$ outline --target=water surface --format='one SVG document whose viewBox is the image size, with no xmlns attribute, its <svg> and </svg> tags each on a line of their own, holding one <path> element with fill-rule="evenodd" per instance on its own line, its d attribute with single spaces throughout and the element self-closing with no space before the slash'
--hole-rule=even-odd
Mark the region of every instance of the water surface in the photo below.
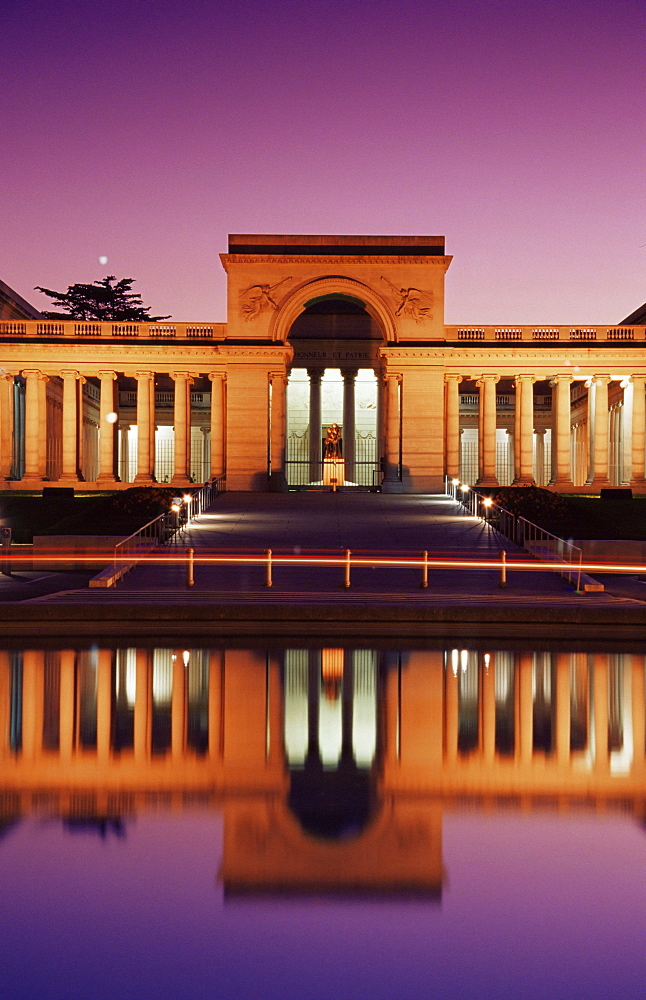
<svg viewBox="0 0 646 1000">
<path fill-rule="evenodd" d="M 418 649 L 124 647 L 12 648 L 0 653 L 0 882 L 3 902 L 0 965 L 3 995 L 14 998 L 340 997 L 643 997 L 646 885 L 644 651 L 568 648 L 515 649 L 501 642 L 484 648 L 434 644 Z"/>
</svg>

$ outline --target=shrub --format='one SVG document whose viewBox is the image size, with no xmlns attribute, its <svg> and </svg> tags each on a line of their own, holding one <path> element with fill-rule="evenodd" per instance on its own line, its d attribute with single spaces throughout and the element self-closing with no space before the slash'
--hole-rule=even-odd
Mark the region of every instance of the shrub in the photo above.
<svg viewBox="0 0 646 1000">
<path fill-rule="evenodd" d="M 545 489 L 535 486 L 509 486 L 497 489 L 492 495 L 495 502 L 513 514 L 524 518 L 555 534 L 571 534 L 572 522 L 572 514 L 570 505 L 564 497 Z"/>
<path fill-rule="evenodd" d="M 134 518 L 141 520 L 141 525 L 170 510 L 173 497 L 177 495 L 177 491 L 171 488 L 157 487 L 133 487 L 114 494 L 106 499 L 105 508 L 106 516 Z"/>
</svg>

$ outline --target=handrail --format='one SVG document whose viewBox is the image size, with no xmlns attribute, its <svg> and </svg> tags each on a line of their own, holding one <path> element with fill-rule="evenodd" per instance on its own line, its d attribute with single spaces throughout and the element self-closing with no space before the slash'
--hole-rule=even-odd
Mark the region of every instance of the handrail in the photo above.
<svg viewBox="0 0 646 1000">
<path fill-rule="evenodd" d="M 144 555 L 161 542 L 166 540 L 169 526 L 167 512 L 159 515 L 125 538 L 115 544 L 113 554 L 113 567 L 112 582 L 115 583 L 139 562 Z"/>
<path fill-rule="evenodd" d="M 225 488 L 225 476 L 221 475 L 194 491 L 190 491 L 190 500 L 185 501 L 185 518 L 181 523 L 176 511 L 162 513 L 125 538 L 116 543 L 113 550 L 111 571 L 103 571 L 90 582 L 90 586 L 113 586 L 154 548 L 167 542 L 174 537 L 183 526 L 199 516 Z"/>
<path fill-rule="evenodd" d="M 536 558 L 542 557 L 563 567 L 560 575 L 572 585 L 574 578 L 576 592 L 580 592 L 583 555 L 582 548 L 552 533 L 519 515 L 515 515 L 488 497 L 457 481 L 445 476 L 445 492 L 473 514 Z"/>
</svg>

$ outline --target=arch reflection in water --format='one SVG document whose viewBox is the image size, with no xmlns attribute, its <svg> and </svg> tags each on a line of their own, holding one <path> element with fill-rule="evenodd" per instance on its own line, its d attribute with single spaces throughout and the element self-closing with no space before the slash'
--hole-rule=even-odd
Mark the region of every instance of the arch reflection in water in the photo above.
<svg viewBox="0 0 646 1000">
<path fill-rule="evenodd" d="M 284 666 L 284 725 L 286 757 L 290 773 L 289 806 L 305 830 L 316 836 L 338 838 L 357 834 L 368 822 L 375 805 L 375 776 L 372 771 L 376 761 L 377 737 L 377 654 L 370 650 L 286 650 Z"/>
<path fill-rule="evenodd" d="M 30 813 L 59 817 L 76 829 L 93 828 L 104 835 L 125 832 L 129 817 L 165 803 L 178 809 L 195 802 L 224 814 L 225 844 L 222 877 L 228 892 L 363 890 L 438 895 L 442 884 L 442 812 L 459 808 L 619 808 L 643 819 L 646 793 L 644 652 L 541 650 L 532 652 L 507 648 L 343 649 L 291 649 L 149 648 L 142 646 L 121 648 L 13 649 L 0 652 L 0 821 L 5 826 Z"/>
</svg>

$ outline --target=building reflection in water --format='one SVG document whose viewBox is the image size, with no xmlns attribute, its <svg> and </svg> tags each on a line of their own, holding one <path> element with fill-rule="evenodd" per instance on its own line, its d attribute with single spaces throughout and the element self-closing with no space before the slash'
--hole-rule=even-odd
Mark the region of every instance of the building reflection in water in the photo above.
<svg viewBox="0 0 646 1000">
<path fill-rule="evenodd" d="M 323 648 L 275 650 L 184 648 L 70 648 L 64 649 L 14 649 L 0 652 L 0 828 L 5 829 L 27 814 L 61 817 L 69 830 L 93 830 L 102 836 L 127 834 L 128 819 L 151 808 L 197 805 L 223 813 L 225 840 L 221 877 L 227 893 L 352 892 L 440 895 L 442 884 L 442 814 L 455 808 L 573 809 L 621 809 L 643 820 L 646 794 L 645 657 L 643 653 L 453 648 L 394 650 Z"/>
</svg>

